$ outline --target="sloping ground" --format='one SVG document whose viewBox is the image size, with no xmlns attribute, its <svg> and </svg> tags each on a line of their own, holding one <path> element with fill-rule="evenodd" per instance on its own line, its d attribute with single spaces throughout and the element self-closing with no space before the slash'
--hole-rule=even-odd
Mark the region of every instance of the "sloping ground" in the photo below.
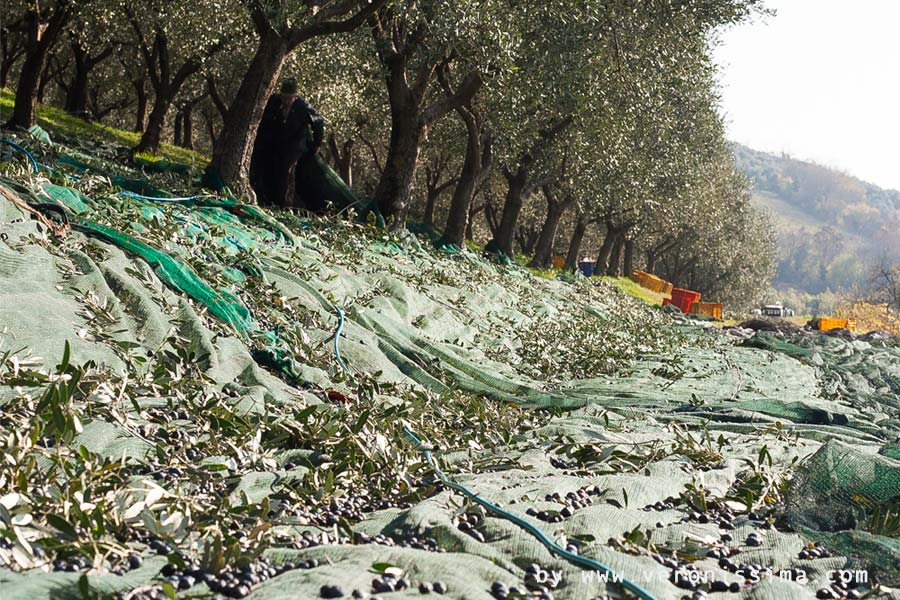
<svg viewBox="0 0 900 600">
<path fill-rule="evenodd" d="M 546 281 L 514 266 L 497 266 L 472 253 L 443 254 L 419 239 L 343 220 L 307 221 L 289 214 L 271 214 L 218 197 L 190 197 L 188 175 L 140 173 L 120 165 L 116 148 L 51 146 L 19 138 L 49 170 L 29 175 L 16 158 L 7 161 L 0 205 L 0 525 L 0 594 L 3 599 L 161 596 L 283 598 L 349 597 L 354 590 L 387 598 L 418 598 L 425 583 L 452 598 L 592 598 L 596 596 L 795 598 L 822 597 L 836 568 L 875 597 L 900 597 L 880 583 L 898 585 L 897 517 L 900 350 L 892 339 L 847 340 L 821 336 L 780 339 L 759 334 L 744 344 L 647 306 L 603 281 Z M 68 229 L 32 219 L 26 207 L 44 202 L 65 205 Z M 133 194 L 143 185 L 185 196 L 150 199 Z"/>
<path fill-rule="evenodd" d="M 832 224 L 825 221 L 800 209 L 781 198 L 769 193 L 761 191 L 755 191 L 752 196 L 752 203 L 758 208 L 765 209 L 769 211 L 773 218 L 775 226 L 780 230 L 789 232 L 804 228 L 814 232 Z"/>
</svg>

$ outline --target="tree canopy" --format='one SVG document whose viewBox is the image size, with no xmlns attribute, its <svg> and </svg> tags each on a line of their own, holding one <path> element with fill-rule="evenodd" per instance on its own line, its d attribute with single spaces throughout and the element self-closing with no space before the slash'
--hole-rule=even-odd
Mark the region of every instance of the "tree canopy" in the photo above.
<svg viewBox="0 0 900 600">
<path fill-rule="evenodd" d="M 508 255 L 528 254 L 532 267 L 549 267 L 555 256 L 568 255 L 570 269 L 585 255 L 596 259 L 598 273 L 617 275 L 641 267 L 731 303 L 751 303 L 767 288 L 773 269 L 772 230 L 767 218 L 749 203 L 749 182 L 735 173 L 731 148 L 725 140 L 710 52 L 718 31 L 765 10 L 759 0 L 654 0 L 650 2 L 582 0 L 437 2 L 433 0 L 207 0 L 159 2 L 45 0 L 10 3 L 12 18 L 4 22 L 0 80 L 16 86 L 16 109 L 9 125 L 33 125 L 35 102 L 57 103 L 73 114 L 142 132 L 136 151 L 155 151 L 165 139 L 209 154 L 206 182 L 252 199 L 247 177 L 249 157 L 263 104 L 286 74 L 298 78 L 304 96 L 325 115 L 328 126 L 324 153 L 336 171 L 394 227 L 419 219 L 435 227 L 446 243 L 458 246 L 470 240 Z M 844 208 L 843 220 L 862 228 L 871 207 L 858 203 Z"/>
</svg>

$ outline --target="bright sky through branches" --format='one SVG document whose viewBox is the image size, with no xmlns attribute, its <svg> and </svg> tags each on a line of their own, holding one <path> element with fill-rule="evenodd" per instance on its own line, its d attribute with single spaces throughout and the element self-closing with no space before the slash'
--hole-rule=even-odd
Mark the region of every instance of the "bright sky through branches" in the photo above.
<svg viewBox="0 0 900 600">
<path fill-rule="evenodd" d="M 720 79 L 729 138 L 759 150 L 788 153 L 797 158 L 811 160 L 834 167 L 886 188 L 900 189 L 900 72 L 896 63 L 900 54 L 900 35 L 896 34 L 900 17 L 900 0 L 767 0 L 767 6 L 776 10 L 777 14 L 724 32 L 714 55 L 720 67 Z"/>
</svg>

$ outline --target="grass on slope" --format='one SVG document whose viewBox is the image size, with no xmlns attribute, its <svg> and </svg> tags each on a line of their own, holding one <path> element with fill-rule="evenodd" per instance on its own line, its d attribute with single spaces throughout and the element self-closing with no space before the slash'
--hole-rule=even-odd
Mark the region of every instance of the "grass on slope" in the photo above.
<svg viewBox="0 0 900 600">
<path fill-rule="evenodd" d="M 668 296 L 643 287 L 627 277 L 611 277 L 603 276 L 601 280 L 611 283 L 623 291 L 642 300 L 648 304 L 656 306 L 661 306 L 664 298 Z"/>
<path fill-rule="evenodd" d="M 655 292 L 641 286 L 627 277 L 619 277 L 601 276 L 599 280 L 609 283 L 626 293 L 639 299 L 652 306 L 661 306 L 664 298 L 669 297 L 661 293 Z M 565 272 L 561 269 L 539 269 L 527 267 L 530 272 L 534 275 L 546 279 L 555 279 Z M 522 263 L 517 256 L 517 262 L 522 265 Z"/>
<path fill-rule="evenodd" d="M 141 133 L 119 129 L 100 123 L 92 123 L 68 114 L 62 109 L 45 105 L 38 105 L 37 114 L 37 124 L 50 133 L 51 137 L 56 133 L 74 137 L 114 143 L 127 147 L 135 147 L 139 142 Z M 203 167 L 209 159 L 201 153 L 169 144 L 162 143 L 158 157 L 141 153 L 142 158 L 149 160 L 156 158 L 198 167 Z M 4 87 L 0 92 L 0 123 L 10 118 L 14 104 L 14 93 Z"/>
</svg>

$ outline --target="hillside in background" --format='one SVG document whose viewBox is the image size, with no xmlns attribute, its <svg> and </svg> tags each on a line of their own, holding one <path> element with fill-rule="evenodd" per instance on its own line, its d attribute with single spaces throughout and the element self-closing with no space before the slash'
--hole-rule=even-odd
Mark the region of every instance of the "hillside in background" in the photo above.
<svg viewBox="0 0 900 600">
<path fill-rule="evenodd" d="M 768 154 L 735 143 L 734 148 L 737 167 L 754 183 L 754 204 L 770 211 L 778 231 L 778 267 L 773 285 L 777 293 L 773 299 L 781 300 L 805 312 L 828 312 L 832 307 L 837 294 L 865 286 L 870 265 L 883 257 L 900 257 L 900 191 L 883 189 L 837 170 L 784 155 Z"/>
</svg>

